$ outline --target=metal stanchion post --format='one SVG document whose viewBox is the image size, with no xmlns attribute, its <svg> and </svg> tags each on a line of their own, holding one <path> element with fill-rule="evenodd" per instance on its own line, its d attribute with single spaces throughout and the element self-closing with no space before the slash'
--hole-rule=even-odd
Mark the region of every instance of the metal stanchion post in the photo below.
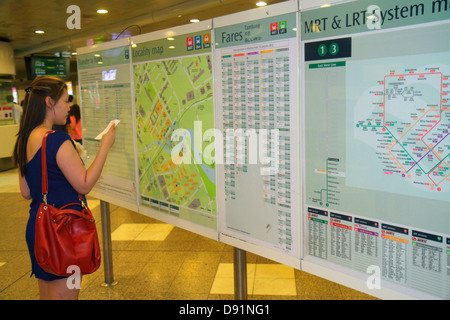
<svg viewBox="0 0 450 320">
<path fill-rule="evenodd" d="M 110 287 L 116 285 L 118 281 L 114 281 L 113 269 L 112 254 L 111 236 L 110 213 L 110 204 L 104 201 L 100 201 L 101 211 L 101 218 L 103 241 L 103 257 L 104 271 L 105 281 L 101 286 Z"/>
<path fill-rule="evenodd" d="M 247 300 L 247 272 L 246 253 L 245 251 L 234 247 L 234 294 L 236 300 Z"/>
</svg>

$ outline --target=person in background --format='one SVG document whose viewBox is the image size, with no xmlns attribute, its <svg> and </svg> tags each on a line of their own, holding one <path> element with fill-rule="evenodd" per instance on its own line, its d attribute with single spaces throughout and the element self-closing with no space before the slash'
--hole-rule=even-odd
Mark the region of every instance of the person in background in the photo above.
<svg viewBox="0 0 450 320">
<path fill-rule="evenodd" d="M 20 123 L 21 115 L 22 117 L 23 110 L 22 106 L 19 105 L 14 102 L 14 99 L 12 95 L 8 95 L 10 96 L 7 96 L 7 102 L 13 104 L 14 118 L 16 124 Z"/>
<path fill-rule="evenodd" d="M 71 137 L 73 139 L 70 133 L 71 133 L 72 128 L 71 127 L 70 114 L 70 110 L 65 124 L 63 125 L 58 125 L 54 124 L 52 128 L 52 130 L 60 130 L 65 132 L 69 134 Z M 83 147 L 81 143 L 82 142 L 76 141 L 74 140 L 76 147 L 76 148 L 82 159 L 84 162 L 86 159 L 86 151 Z M 73 96 L 69 94 L 69 101 L 72 108 L 73 99 Z"/>
<path fill-rule="evenodd" d="M 68 127 L 69 129 L 69 133 L 73 140 L 81 144 L 82 144 L 82 134 L 81 119 L 80 108 L 78 104 L 73 104 L 71 108 L 69 113 L 70 123 Z"/>
<path fill-rule="evenodd" d="M 24 109 L 14 150 L 14 162 L 19 166 L 19 185 L 22 196 L 26 199 L 31 199 L 28 222 L 26 228 L 26 240 L 31 261 L 32 273 L 38 280 L 40 298 L 44 300 L 78 300 L 79 289 L 72 289 L 67 286 L 67 278 L 58 276 L 45 272 L 38 264 L 34 253 L 35 237 L 35 224 L 38 209 L 42 200 L 41 146 L 44 135 L 55 125 L 65 125 L 70 107 L 69 97 L 65 83 L 61 78 L 48 76 L 38 76 L 26 90 Z M 98 152 L 90 167 L 86 169 L 75 147 L 74 142 L 67 133 L 58 130 L 48 135 L 47 142 L 48 194 L 47 201 L 57 207 L 78 201 L 78 194 L 85 195 L 91 191 L 101 174 L 109 152 L 115 140 L 115 130 L 114 125 L 102 138 Z M 80 210 L 77 206 L 74 210 Z"/>
</svg>

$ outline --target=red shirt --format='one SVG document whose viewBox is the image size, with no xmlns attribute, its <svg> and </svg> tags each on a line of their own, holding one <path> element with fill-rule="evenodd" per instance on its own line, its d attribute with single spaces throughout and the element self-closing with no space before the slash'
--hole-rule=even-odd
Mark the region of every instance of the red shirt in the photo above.
<svg viewBox="0 0 450 320">
<path fill-rule="evenodd" d="M 72 139 L 77 140 L 81 140 L 82 138 L 82 133 L 81 120 L 77 122 L 76 121 L 75 116 L 70 116 L 70 124 L 72 128 L 72 132 L 71 133 Z"/>
</svg>

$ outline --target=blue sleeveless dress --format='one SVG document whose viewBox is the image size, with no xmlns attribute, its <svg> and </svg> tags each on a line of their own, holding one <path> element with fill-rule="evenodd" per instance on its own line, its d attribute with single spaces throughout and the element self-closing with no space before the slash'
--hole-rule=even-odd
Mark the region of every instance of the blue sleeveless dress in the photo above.
<svg viewBox="0 0 450 320">
<path fill-rule="evenodd" d="M 67 180 L 57 164 L 56 155 L 60 147 L 66 140 L 70 140 L 75 148 L 75 145 L 69 135 L 62 131 L 56 131 L 48 135 L 47 142 L 47 148 L 46 152 L 47 160 L 48 184 L 48 192 L 47 199 L 48 203 L 58 208 L 68 203 L 79 202 L 78 194 Z M 34 274 L 36 278 L 48 281 L 59 279 L 63 279 L 65 277 L 58 276 L 45 272 L 38 264 L 36 260 L 34 251 L 35 237 L 35 224 L 37 212 L 42 200 L 42 180 L 41 157 L 41 149 L 39 149 L 34 156 L 26 165 L 26 173 L 25 177 L 29 187 L 31 195 L 30 214 L 26 230 L 26 240 L 31 260 L 32 270 L 32 275 Z M 73 206 L 73 209 L 81 211 L 81 206 Z"/>
</svg>

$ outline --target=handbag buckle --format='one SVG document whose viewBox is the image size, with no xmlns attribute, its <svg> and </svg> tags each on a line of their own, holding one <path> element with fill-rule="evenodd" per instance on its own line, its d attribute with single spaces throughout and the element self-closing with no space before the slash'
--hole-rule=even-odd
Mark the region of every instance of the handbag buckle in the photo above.
<svg viewBox="0 0 450 320">
<path fill-rule="evenodd" d="M 42 194 L 43 196 L 43 201 L 45 204 L 46 206 L 47 204 L 47 194 Z"/>
</svg>

